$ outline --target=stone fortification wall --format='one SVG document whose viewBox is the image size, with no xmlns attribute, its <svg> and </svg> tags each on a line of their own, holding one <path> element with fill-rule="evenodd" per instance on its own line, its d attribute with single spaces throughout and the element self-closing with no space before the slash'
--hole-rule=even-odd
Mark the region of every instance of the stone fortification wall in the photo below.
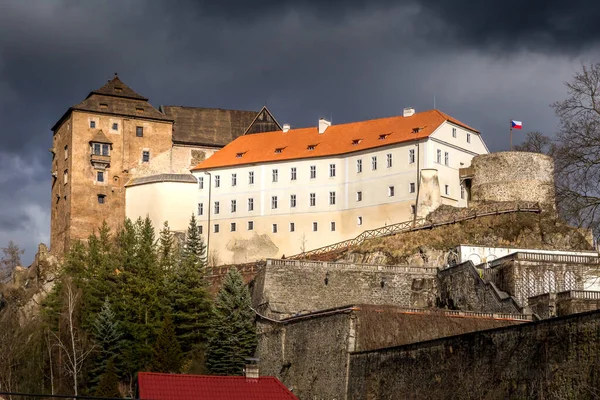
<svg viewBox="0 0 600 400">
<path fill-rule="evenodd" d="M 477 332 L 426 342 L 368 352 L 351 354 L 350 358 L 348 399 L 390 399 L 395 398 L 428 399 L 503 399 L 507 398 L 524 399 L 588 399 L 597 398 L 600 381 L 600 311 L 523 324 L 518 326 Z"/>
<path fill-rule="evenodd" d="M 252 287 L 254 307 L 260 312 L 273 318 L 283 318 L 297 314 L 361 303 L 423 308 L 434 307 L 437 294 L 437 268 L 402 266 L 385 266 L 343 263 L 333 263 L 313 261 L 287 260 L 267 260 L 267 264 L 258 274 Z"/>
<path fill-rule="evenodd" d="M 551 157 L 539 153 L 517 152 L 498 152 L 474 157 L 472 161 L 473 178 L 471 188 L 471 201 L 475 202 L 496 201 L 528 201 L 537 202 L 553 208 L 555 203 L 554 182 L 554 163 Z"/>
</svg>

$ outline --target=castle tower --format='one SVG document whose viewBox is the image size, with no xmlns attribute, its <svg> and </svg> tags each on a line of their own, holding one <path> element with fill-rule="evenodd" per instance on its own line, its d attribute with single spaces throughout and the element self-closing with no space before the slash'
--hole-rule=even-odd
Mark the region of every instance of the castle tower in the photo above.
<svg viewBox="0 0 600 400">
<path fill-rule="evenodd" d="M 125 219 L 125 185 L 129 179 L 131 170 L 151 161 L 153 157 L 171 149 L 173 119 L 160 112 L 149 103 L 148 99 L 135 92 L 116 76 L 98 90 L 93 91 L 80 103 L 68 109 L 53 127 L 52 165 L 51 228 L 51 253 L 62 256 L 74 240 L 85 239 L 106 220 L 113 233 Z"/>
</svg>

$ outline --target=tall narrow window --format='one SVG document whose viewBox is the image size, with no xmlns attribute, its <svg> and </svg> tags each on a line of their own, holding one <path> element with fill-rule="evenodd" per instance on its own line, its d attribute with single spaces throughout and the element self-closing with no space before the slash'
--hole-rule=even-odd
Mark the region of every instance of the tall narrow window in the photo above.
<svg viewBox="0 0 600 400">
<path fill-rule="evenodd" d="M 414 182 L 410 182 L 412 183 L 409 183 L 409 193 L 415 193 L 416 190 L 416 186 Z"/>
<path fill-rule="evenodd" d="M 198 203 L 198 214 L 199 216 L 203 215 L 203 203 Z"/>
<path fill-rule="evenodd" d="M 230 225 L 230 230 L 231 232 L 235 232 L 236 230 L 236 223 L 232 222 Z"/>
<path fill-rule="evenodd" d="M 292 167 L 290 171 L 291 175 L 291 180 L 293 181 L 297 179 L 297 171 L 296 167 Z"/>
<path fill-rule="evenodd" d="M 442 160 L 441 159 L 442 155 L 442 151 L 439 149 L 437 149 L 437 153 L 435 154 L 437 154 L 436 159 L 437 163 L 441 164 Z"/>
<path fill-rule="evenodd" d="M 203 225 L 198 225 L 199 230 L 199 234 L 201 234 L 202 236 L 203 232 Z"/>
<path fill-rule="evenodd" d="M 96 122 L 93 120 L 91 120 L 90 123 L 90 128 L 95 128 L 96 126 Z"/>
<path fill-rule="evenodd" d="M 289 226 L 290 232 L 294 232 L 295 230 L 295 224 L 294 222 L 290 222 Z"/>
<path fill-rule="evenodd" d="M 377 158 L 376 156 L 372 156 L 372 170 L 376 170 L 377 168 Z"/>
<path fill-rule="evenodd" d="M 220 230 L 219 224 L 214 224 L 214 233 L 219 233 L 219 229 Z"/>
<path fill-rule="evenodd" d="M 137 126 L 136 129 L 136 137 L 143 137 L 143 127 L 139 126 Z"/>
<path fill-rule="evenodd" d="M 64 170 L 63 176 L 63 180 L 64 184 L 67 184 L 68 182 L 68 170 Z"/>
<path fill-rule="evenodd" d="M 277 196 L 272 196 L 271 203 L 271 209 L 277 209 L 278 207 L 278 200 Z"/>
<path fill-rule="evenodd" d="M 318 231 L 318 224 L 317 222 L 313 222 L 313 230 L 314 232 Z"/>
<path fill-rule="evenodd" d="M 416 212 L 416 207 L 413 203 L 413 205 L 411 205 L 411 213 L 413 216 Z"/>
<path fill-rule="evenodd" d="M 237 201 L 235 200 L 231 200 L 231 213 L 235 213 L 237 210 Z"/>
<path fill-rule="evenodd" d="M 395 190 L 394 186 L 389 186 L 388 189 L 388 196 L 391 197 L 395 196 Z"/>
<path fill-rule="evenodd" d="M 215 175 L 214 183 L 214 187 L 216 188 L 220 187 L 220 175 Z"/>
<path fill-rule="evenodd" d="M 278 232 L 278 228 L 277 224 L 272 224 L 272 231 L 273 233 L 277 233 Z"/>
<path fill-rule="evenodd" d="M 471 134 L 469 133 L 468 132 L 466 136 L 467 140 L 467 143 L 471 143 Z"/>
<path fill-rule="evenodd" d="M 316 166 L 310 166 L 310 177 L 311 179 L 315 179 L 316 177 Z"/>
<path fill-rule="evenodd" d="M 198 180 L 199 190 L 205 189 L 204 188 L 204 177 L 199 177 Z"/>
<path fill-rule="evenodd" d="M 334 164 L 330 164 L 329 167 L 329 176 L 331 177 L 335 177 L 336 175 L 336 165 Z"/>
<path fill-rule="evenodd" d="M 248 198 L 248 211 L 253 211 L 254 207 L 254 203 L 253 198 Z"/>
<path fill-rule="evenodd" d="M 357 162 L 357 166 L 356 164 L 357 169 L 357 173 L 362 173 L 362 159 L 358 159 Z"/>
<path fill-rule="evenodd" d="M 445 195 L 449 195 L 449 185 L 446 184 L 445 187 Z"/>
<path fill-rule="evenodd" d="M 105 156 L 109 156 L 110 154 L 109 149 L 110 151 L 110 145 L 108 144 L 102 144 L 102 155 Z M 148 156 L 149 158 L 149 155 Z"/>
<path fill-rule="evenodd" d="M 219 201 L 215 201 L 214 204 L 214 214 L 219 214 L 220 210 L 220 205 Z"/>
<path fill-rule="evenodd" d="M 331 231 L 335 231 L 336 229 L 336 223 L 332 221 L 330 224 L 330 227 Z"/>
<path fill-rule="evenodd" d="M 247 225 L 247 229 L 249 230 L 253 230 L 254 228 L 254 222 L 252 221 L 248 221 Z"/>
<path fill-rule="evenodd" d="M 236 173 L 232 173 L 231 178 L 231 186 L 236 186 L 237 184 L 237 175 Z"/>
<path fill-rule="evenodd" d="M 357 202 L 361 202 L 363 198 L 362 193 L 362 191 L 358 191 L 357 193 L 356 191 L 356 200 Z"/>
<path fill-rule="evenodd" d="M 104 182 L 104 171 L 97 171 L 97 176 L 96 178 L 97 182 Z"/>
<path fill-rule="evenodd" d="M 112 126 L 112 130 L 118 131 L 118 123 L 113 123 Z"/>
<path fill-rule="evenodd" d="M 409 164 L 415 163 L 415 149 L 410 149 L 409 152 Z"/>
<path fill-rule="evenodd" d="M 392 155 L 393 154 L 389 153 L 386 158 L 387 158 L 387 168 L 391 168 L 393 164 L 393 160 Z"/>
<path fill-rule="evenodd" d="M 102 145 L 99 143 L 93 143 L 92 146 L 92 154 L 95 155 L 101 155 L 102 153 Z"/>
<path fill-rule="evenodd" d="M 334 191 L 330 192 L 329 193 L 329 204 L 331 205 L 335 205 L 336 203 L 336 192 Z"/>
<path fill-rule="evenodd" d="M 272 172 L 272 182 L 278 182 L 278 169 L 273 169 Z"/>
<path fill-rule="evenodd" d="M 444 163 L 447 167 L 449 164 L 449 152 L 445 152 L 444 159 Z"/>
<path fill-rule="evenodd" d="M 465 189 L 463 185 L 461 185 L 460 188 L 460 195 L 461 199 L 465 199 Z"/>
<path fill-rule="evenodd" d="M 142 162 L 149 162 L 150 156 L 150 155 L 149 151 L 143 151 L 142 158 Z"/>
<path fill-rule="evenodd" d="M 310 193 L 310 198 L 309 196 L 310 201 L 310 203 L 309 201 L 310 206 L 315 206 L 316 204 L 316 194 L 314 193 Z"/>
<path fill-rule="evenodd" d="M 64 158 L 65 160 L 68 159 L 68 145 L 65 145 L 64 148 Z"/>
<path fill-rule="evenodd" d="M 363 221 L 362 216 L 358 216 L 357 219 L 357 225 L 362 225 Z"/>
<path fill-rule="evenodd" d="M 254 172 L 252 171 L 250 171 L 248 177 L 248 182 L 250 185 L 254 184 Z"/>
<path fill-rule="evenodd" d="M 456 128 L 453 127 L 452 130 L 452 137 L 455 138 L 457 137 L 457 132 Z"/>
<path fill-rule="evenodd" d="M 295 194 L 291 194 L 290 197 L 290 208 L 295 208 L 296 206 L 296 196 Z"/>
</svg>

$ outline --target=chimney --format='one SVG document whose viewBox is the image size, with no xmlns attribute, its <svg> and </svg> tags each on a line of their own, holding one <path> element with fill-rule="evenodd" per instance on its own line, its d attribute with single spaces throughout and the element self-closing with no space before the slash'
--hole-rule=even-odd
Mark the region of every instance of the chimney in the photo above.
<svg viewBox="0 0 600 400">
<path fill-rule="evenodd" d="M 258 363 L 259 359 L 257 358 L 246 358 L 246 365 L 244 370 L 246 379 L 258 379 L 260 375 L 259 374 L 259 367 Z"/>
<path fill-rule="evenodd" d="M 290 124 L 283 124 L 282 129 L 284 133 L 289 131 L 291 128 Z"/>
<path fill-rule="evenodd" d="M 408 107 L 403 109 L 403 117 L 409 117 L 415 114 L 415 109 L 411 107 Z"/>
<path fill-rule="evenodd" d="M 331 126 L 331 122 L 322 118 L 320 118 L 318 128 L 318 133 L 320 134 L 324 133 L 329 126 Z"/>
</svg>

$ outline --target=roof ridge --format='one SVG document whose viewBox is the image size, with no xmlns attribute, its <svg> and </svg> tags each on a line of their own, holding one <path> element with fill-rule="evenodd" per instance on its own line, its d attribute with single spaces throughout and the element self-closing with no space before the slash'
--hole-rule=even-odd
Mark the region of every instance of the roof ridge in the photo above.
<svg viewBox="0 0 600 400">
<path fill-rule="evenodd" d="M 231 111 L 248 112 L 258 113 L 263 110 L 262 109 L 258 111 L 254 110 L 245 110 L 228 108 L 212 107 L 187 106 L 173 105 L 161 105 L 158 107 L 173 107 L 191 109 L 215 110 Z"/>
</svg>

